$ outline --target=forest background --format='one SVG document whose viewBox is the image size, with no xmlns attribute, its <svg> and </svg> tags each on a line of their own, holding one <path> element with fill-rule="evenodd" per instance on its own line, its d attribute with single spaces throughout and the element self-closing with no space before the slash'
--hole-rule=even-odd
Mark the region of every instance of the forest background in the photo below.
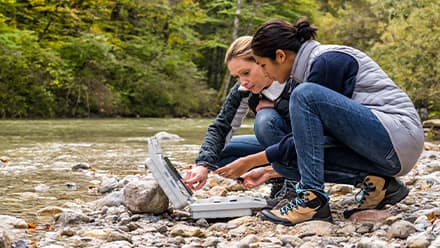
<svg viewBox="0 0 440 248">
<path fill-rule="evenodd" d="M 206 117 L 215 115 L 229 89 L 234 83 L 228 74 L 223 62 L 225 51 L 232 40 L 241 35 L 252 35 L 258 25 L 270 19 L 280 18 L 294 23 L 300 16 L 306 16 L 319 28 L 317 40 L 323 43 L 332 43 L 352 46 L 364 51 L 376 60 L 397 84 L 409 94 L 418 109 L 422 110 L 424 118 L 440 117 L 440 0 L 278 0 L 98 0 L 94 1 L 86 0 L 0 0 L 0 118 L 106 117 Z"/>
</svg>

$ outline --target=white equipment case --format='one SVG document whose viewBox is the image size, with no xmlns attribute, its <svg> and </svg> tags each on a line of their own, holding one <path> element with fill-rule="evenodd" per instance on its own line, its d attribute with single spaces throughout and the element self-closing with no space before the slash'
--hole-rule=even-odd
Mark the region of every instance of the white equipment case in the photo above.
<svg viewBox="0 0 440 248">
<path fill-rule="evenodd" d="M 266 199 L 248 196 L 211 197 L 211 198 L 197 200 L 193 198 L 191 190 L 187 188 L 183 182 L 180 174 L 169 160 L 168 158 L 163 155 L 159 142 L 156 138 L 150 137 L 148 140 L 148 156 L 146 164 L 153 176 L 169 199 L 174 208 L 180 209 L 188 205 L 190 206 L 191 217 L 195 219 L 203 218 L 207 219 L 237 217 L 241 216 L 252 215 L 253 211 L 261 209 L 267 206 Z"/>
</svg>

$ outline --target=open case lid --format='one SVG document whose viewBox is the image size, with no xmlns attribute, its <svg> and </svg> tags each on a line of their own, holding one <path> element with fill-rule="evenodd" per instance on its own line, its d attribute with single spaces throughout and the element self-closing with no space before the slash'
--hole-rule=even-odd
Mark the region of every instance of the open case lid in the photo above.
<svg viewBox="0 0 440 248">
<path fill-rule="evenodd" d="M 147 167 L 151 172 L 153 176 L 169 199 L 174 208 L 180 208 L 184 207 L 189 204 L 192 199 L 192 192 L 186 186 L 182 181 L 182 177 L 167 158 L 163 154 L 160 145 L 158 141 L 155 137 L 149 137 L 148 140 L 148 158 L 146 162 Z"/>
</svg>

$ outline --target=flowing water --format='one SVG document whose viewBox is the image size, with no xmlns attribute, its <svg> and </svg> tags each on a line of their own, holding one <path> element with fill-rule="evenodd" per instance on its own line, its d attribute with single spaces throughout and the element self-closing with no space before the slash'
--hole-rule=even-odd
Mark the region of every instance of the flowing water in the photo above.
<svg viewBox="0 0 440 248">
<path fill-rule="evenodd" d="M 98 183 L 96 179 L 96 174 L 121 177 L 145 173 L 144 163 L 147 152 L 146 138 L 162 131 L 179 135 L 184 141 L 169 143 L 165 143 L 162 148 L 172 160 L 192 165 L 198 149 L 211 119 L 177 119 L 147 118 L 145 119 L 72 119 L 50 120 L 0 120 L 0 157 L 9 159 L 8 163 L 0 165 L 0 215 L 11 215 L 22 218 L 29 222 L 38 222 L 38 210 L 48 206 L 61 206 L 66 202 L 72 201 L 80 203 L 94 200 L 102 196 L 92 190 Z M 72 167 L 80 163 L 87 163 L 93 168 L 88 171 L 73 171 Z M 251 133 L 249 122 L 241 132 Z"/>
</svg>

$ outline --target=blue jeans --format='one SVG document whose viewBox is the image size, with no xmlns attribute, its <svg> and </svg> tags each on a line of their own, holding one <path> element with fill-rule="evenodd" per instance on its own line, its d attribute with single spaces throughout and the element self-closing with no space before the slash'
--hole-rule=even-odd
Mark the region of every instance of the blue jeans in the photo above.
<svg viewBox="0 0 440 248">
<path fill-rule="evenodd" d="M 329 182 L 355 185 L 363 180 L 366 175 L 371 174 L 382 176 L 394 176 L 400 171 L 400 163 L 386 129 L 370 109 L 356 102 L 345 96 L 323 86 L 313 83 L 302 83 L 293 90 L 289 104 L 293 139 L 296 151 L 296 158 L 291 161 L 274 163 L 273 166 L 276 171 L 283 176 L 300 182 L 307 189 L 324 190 L 324 183 Z"/>
<path fill-rule="evenodd" d="M 289 121 L 285 119 L 273 108 L 265 108 L 257 112 L 254 123 L 254 131 L 255 135 L 239 135 L 233 136 L 229 142 L 221 152 L 219 161 L 215 165 L 222 167 L 238 158 L 263 151 L 267 147 L 278 142 L 287 134 L 291 132 L 291 129 Z"/>
</svg>

